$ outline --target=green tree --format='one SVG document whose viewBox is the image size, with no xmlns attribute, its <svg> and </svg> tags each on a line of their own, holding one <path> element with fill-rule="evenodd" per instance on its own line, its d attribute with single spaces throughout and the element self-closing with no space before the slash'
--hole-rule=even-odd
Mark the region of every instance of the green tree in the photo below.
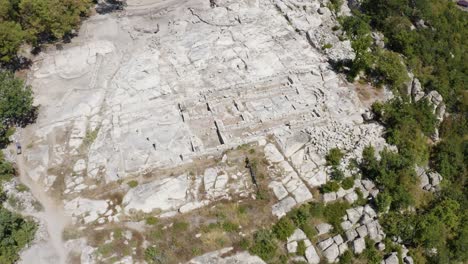
<svg viewBox="0 0 468 264">
<path fill-rule="evenodd" d="M 7 125 L 24 125 L 33 121 L 34 121 L 35 109 L 33 105 L 33 94 L 30 86 L 25 85 L 23 81 L 14 77 L 10 72 L 0 71 L 0 123 Z"/>
<path fill-rule="evenodd" d="M 0 62 L 4 62 L 8 63 L 15 57 L 18 50 L 20 46 L 23 42 L 25 40 L 26 34 L 21 28 L 21 27 L 18 23 L 10 21 L 0 21 Z"/>
<path fill-rule="evenodd" d="M 39 36 L 39 40 L 46 40 L 50 38 L 60 39 L 67 33 L 68 33 L 79 24 L 82 15 L 86 14 L 91 4 L 91 0 L 22 0 L 19 4 L 19 11 L 23 27 L 25 29 L 35 38 Z"/>
</svg>

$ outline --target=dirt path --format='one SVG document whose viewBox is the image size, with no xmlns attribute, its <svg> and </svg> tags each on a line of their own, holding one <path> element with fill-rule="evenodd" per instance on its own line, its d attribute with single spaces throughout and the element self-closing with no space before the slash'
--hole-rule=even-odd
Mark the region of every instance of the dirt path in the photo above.
<svg viewBox="0 0 468 264">
<path fill-rule="evenodd" d="M 64 229 L 69 222 L 69 220 L 64 211 L 62 204 L 55 201 L 45 192 L 43 187 L 39 183 L 32 180 L 27 173 L 28 168 L 22 155 L 17 155 L 17 164 L 20 181 L 29 188 L 33 196 L 40 202 L 43 207 L 43 211 L 33 215 L 44 223 L 45 223 L 48 235 L 45 241 L 38 244 L 25 251 L 22 257 L 22 263 L 52 263 L 63 264 L 67 262 L 67 251 L 64 246 L 64 242 L 62 238 L 62 234 Z"/>
</svg>

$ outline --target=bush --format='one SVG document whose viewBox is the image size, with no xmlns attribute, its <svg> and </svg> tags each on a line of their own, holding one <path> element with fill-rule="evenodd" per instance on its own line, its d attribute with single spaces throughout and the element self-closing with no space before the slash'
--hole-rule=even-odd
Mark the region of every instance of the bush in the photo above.
<svg viewBox="0 0 468 264">
<path fill-rule="evenodd" d="M 236 232 L 239 228 L 239 226 L 229 221 L 226 221 L 222 223 L 222 227 L 224 231 L 229 233 L 232 232 Z"/>
<path fill-rule="evenodd" d="M 333 47 L 333 45 L 329 43 L 328 43 L 322 46 L 323 51 L 324 50 L 329 49 Z"/>
<path fill-rule="evenodd" d="M 151 225 L 156 225 L 159 221 L 159 219 L 153 216 L 150 216 L 146 218 L 146 224 Z"/>
<path fill-rule="evenodd" d="M 331 178 L 332 180 L 339 181 L 343 180 L 345 178 L 344 173 L 341 169 L 338 168 L 338 166 L 334 166 L 332 167 Z"/>
<path fill-rule="evenodd" d="M 317 235 L 317 231 L 316 230 L 313 226 L 312 224 L 306 224 L 301 227 L 302 230 L 306 235 L 309 240 L 311 240 Z"/>
<path fill-rule="evenodd" d="M 18 258 L 18 254 L 22 249 L 26 245 L 34 238 L 34 234 L 37 228 L 36 224 L 34 222 L 25 220 L 21 216 L 11 212 L 0 206 L 0 263 L 15 263 Z"/>
<path fill-rule="evenodd" d="M 134 180 L 130 181 L 127 183 L 130 188 L 134 188 L 138 186 L 138 181 Z"/>
<path fill-rule="evenodd" d="M 363 253 L 367 260 L 367 263 L 372 264 L 380 264 L 383 259 L 383 258 L 380 252 L 375 248 L 374 243 L 370 239 L 366 239 L 366 248 Z"/>
<path fill-rule="evenodd" d="M 310 217 L 310 210 L 309 206 L 311 206 L 307 203 L 302 205 L 298 208 L 293 209 L 288 215 L 297 227 L 301 227 L 305 225 L 308 221 Z"/>
<path fill-rule="evenodd" d="M 314 218 L 319 218 L 323 217 L 323 216 L 325 209 L 325 205 L 322 203 L 311 203 L 310 206 L 310 212 L 311 216 L 316 217 Z"/>
<path fill-rule="evenodd" d="M 305 256 L 306 247 L 305 244 L 304 240 L 300 240 L 302 241 L 298 241 L 297 251 L 296 254 L 300 256 Z"/>
<path fill-rule="evenodd" d="M 289 236 L 291 236 L 296 228 L 293 221 L 288 217 L 283 217 L 273 226 L 272 230 L 275 235 L 279 240 L 286 241 Z"/>
<path fill-rule="evenodd" d="M 343 159 L 344 153 L 338 148 L 331 148 L 326 156 L 327 165 L 336 166 L 337 166 L 340 164 L 342 157 Z"/>
<path fill-rule="evenodd" d="M 346 250 L 348 251 L 345 251 L 343 255 L 341 256 L 339 260 L 339 264 L 352 264 L 353 262 L 353 255 L 350 250 Z"/>
<path fill-rule="evenodd" d="M 354 184 L 354 178 L 352 177 L 348 177 L 346 178 L 342 181 L 341 185 L 343 189 L 348 190 L 352 188 L 353 188 Z"/>
<path fill-rule="evenodd" d="M 378 211 L 381 212 L 386 212 L 389 208 L 392 202 L 392 198 L 391 195 L 386 192 L 380 192 L 377 197 L 376 199 L 376 203 Z"/>
<path fill-rule="evenodd" d="M 274 258 L 277 252 L 277 246 L 276 241 L 274 236 L 269 230 L 263 229 L 256 232 L 255 231 L 253 244 L 250 250 L 251 253 L 256 255 L 266 261 L 270 260 Z"/>
<path fill-rule="evenodd" d="M 321 188 L 323 193 L 337 192 L 339 190 L 340 186 L 340 184 L 338 182 L 334 181 L 328 181 L 325 185 L 321 186 L 323 187 Z"/>
<path fill-rule="evenodd" d="M 339 233 L 341 233 L 342 229 L 340 224 L 342 221 L 342 217 L 346 214 L 346 210 L 350 208 L 350 205 L 346 202 L 335 202 L 325 206 L 324 212 L 324 216 L 327 222 L 333 225 L 334 231 L 334 232 Z"/>
</svg>

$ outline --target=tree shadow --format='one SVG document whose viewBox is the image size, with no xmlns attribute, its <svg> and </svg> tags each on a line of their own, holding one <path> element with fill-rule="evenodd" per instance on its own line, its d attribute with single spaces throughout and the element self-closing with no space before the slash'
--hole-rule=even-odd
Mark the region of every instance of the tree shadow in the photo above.
<svg viewBox="0 0 468 264">
<path fill-rule="evenodd" d="M 105 14 L 110 13 L 115 11 L 119 11 L 123 10 L 126 5 L 127 5 L 125 0 L 105 0 L 101 1 L 98 1 L 98 2 L 95 9 L 97 13 L 101 14 Z"/>
</svg>

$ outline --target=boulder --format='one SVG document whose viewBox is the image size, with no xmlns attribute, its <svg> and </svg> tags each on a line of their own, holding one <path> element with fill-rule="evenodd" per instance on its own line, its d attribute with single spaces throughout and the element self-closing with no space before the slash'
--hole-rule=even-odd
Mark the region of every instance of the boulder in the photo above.
<svg viewBox="0 0 468 264">
<path fill-rule="evenodd" d="M 362 215 L 359 211 L 354 208 L 351 208 L 346 210 L 346 214 L 348 218 L 349 221 L 354 224 L 358 222 Z"/>
<path fill-rule="evenodd" d="M 337 196 L 335 192 L 329 192 L 331 193 L 327 193 L 323 194 L 323 199 L 325 203 L 331 202 L 336 200 L 337 198 Z"/>
<path fill-rule="evenodd" d="M 364 237 L 363 239 L 362 237 L 353 241 L 353 248 L 354 254 L 361 254 L 364 250 L 366 248 L 365 243 Z"/>
<path fill-rule="evenodd" d="M 287 243 L 287 249 L 288 253 L 295 253 L 297 252 L 298 242 L 296 241 L 292 241 L 294 242 Z"/>
<path fill-rule="evenodd" d="M 391 255 L 386 258 L 385 259 L 385 264 L 399 264 L 398 254 L 396 252 L 392 252 Z"/>
<path fill-rule="evenodd" d="M 356 192 L 352 191 L 354 192 L 349 193 L 344 196 L 344 198 L 348 203 L 352 204 L 356 201 L 358 200 L 358 196 Z"/>
<path fill-rule="evenodd" d="M 334 242 L 338 245 L 342 244 L 344 241 L 341 235 L 337 234 L 339 235 L 334 236 L 333 238 Z"/>
<path fill-rule="evenodd" d="M 351 229 L 349 231 L 348 229 L 345 233 L 346 237 L 348 241 L 353 241 L 358 235 L 359 234 L 355 231 L 357 230 Z"/>
<path fill-rule="evenodd" d="M 329 239 L 326 239 L 322 241 L 317 244 L 318 248 L 323 251 L 329 247 L 333 244 L 334 244 L 334 240 L 331 238 L 327 238 Z"/>
<path fill-rule="evenodd" d="M 414 102 L 416 102 L 420 100 L 420 99 L 424 97 L 424 92 L 421 85 L 420 81 L 416 78 L 413 79 L 413 80 L 411 92 L 411 96 Z"/>
<path fill-rule="evenodd" d="M 410 256 L 406 256 L 403 260 L 405 264 L 414 264 L 414 261 L 412 257 Z"/>
<path fill-rule="evenodd" d="M 430 172 L 428 175 L 430 182 L 431 185 L 435 186 L 439 185 L 442 179 L 442 177 L 439 173 L 435 172 Z"/>
<path fill-rule="evenodd" d="M 312 264 L 316 264 L 320 263 L 320 258 L 315 249 L 314 246 L 310 245 L 310 246 L 306 248 L 305 255 L 306 258 L 308 263 Z"/>
<path fill-rule="evenodd" d="M 327 233 L 333 229 L 333 226 L 327 223 L 322 223 L 315 226 L 315 227 L 318 233 L 318 235 L 322 235 Z"/>
<path fill-rule="evenodd" d="M 337 244 L 332 244 L 331 246 L 326 249 L 323 253 L 323 255 L 327 260 L 329 263 L 333 263 L 339 256 L 339 249 Z"/>
<path fill-rule="evenodd" d="M 344 221 L 340 224 L 343 230 L 345 230 L 345 231 L 350 229 L 350 227 L 351 229 L 353 225 L 350 221 L 346 220 L 347 221 Z"/>
<path fill-rule="evenodd" d="M 287 242 L 290 243 L 294 241 L 299 241 L 307 239 L 307 237 L 305 233 L 300 229 L 296 229 L 292 235 L 287 239 Z"/>
<path fill-rule="evenodd" d="M 348 250 L 348 246 L 347 243 L 344 243 L 338 246 L 339 248 L 339 254 L 342 255 Z"/>
<path fill-rule="evenodd" d="M 357 226 L 356 231 L 359 235 L 359 237 L 363 238 L 367 236 L 368 235 L 368 231 L 366 226 L 364 225 L 362 225 L 358 227 Z"/>
</svg>

